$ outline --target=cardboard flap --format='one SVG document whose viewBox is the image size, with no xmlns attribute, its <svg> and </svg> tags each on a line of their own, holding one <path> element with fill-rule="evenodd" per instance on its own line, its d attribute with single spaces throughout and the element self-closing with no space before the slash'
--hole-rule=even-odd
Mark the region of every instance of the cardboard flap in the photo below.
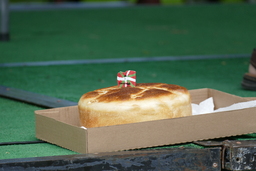
<svg viewBox="0 0 256 171">
<path fill-rule="evenodd" d="M 199 104 L 199 103 L 208 98 L 209 98 L 209 89 L 207 88 L 203 88 L 205 89 L 201 89 L 189 90 L 189 92 L 191 96 L 191 103 Z"/>
<path fill-rule="evenodd" d="M 245 97 L 243 98 L 247 100 L 247 101 L 256 100 L 256 97 Z"/>
<path fill-rule="evenodd" d="M 87 153 L 87 131 L 84 129 L 75 126 L 69 125 L 55 119 L 45 116 L 37 114 L 35 119 L 36 121 L 36 137 L 39 139 L 52 143 L 71 150 L 80 152 L 81 153 Z"/>
<path fill-rule="evenodd" d="M 243 102 L 248 101 L 247 99 L 234 95 L 220 91 L 212 89 L 204 88 L 205 89 L 201 89 L 189 90 L 191 97 L 191 102 L 197 104 L 198 104 L 204 100 L 208 98 L 213 97 L 214 105 L 216 110 L 217 109 L 223 107 L 229 106 L 235 103 Z"/>
<path fill-rule="evenodd" d="M 247 100 L 239 96 L 234 95 L 220 91 L 212 89 L 209 89 L 209 97 L 213 97 L 214 105 L 215 105 L 215 109 L 216 109 L 229 106 L 233 104 L 241 102 L 245 102 Z"/>
<path fill-rule="evenodd" d="M 52 118 L 59 121 L 66 123 L 70 125 L 74 125 L 78 127 L 80 127 L 80 121 L 79 117 L 78 108 L 77 106 L 73 106 L 69 107 L 64 107 L 52 109 L 40 110 L 35 111 L 36 114 L 39 115 L 48 116 L 46 117 Z M 74 113 L 74 115 L 70 115 L 70 113 Z"/>
</svg>

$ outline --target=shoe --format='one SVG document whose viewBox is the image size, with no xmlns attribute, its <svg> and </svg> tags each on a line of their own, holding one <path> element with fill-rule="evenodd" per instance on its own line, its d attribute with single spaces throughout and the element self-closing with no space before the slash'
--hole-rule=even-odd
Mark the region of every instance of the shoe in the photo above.
<svg viewBox="0 0 256 171">
<path fill-rule="evenodd" d="M 256 48 L 254 48 L 254 49 L 251 56 L 250 63 L 254 68 L 255 70 L 256 68 Z"/>
<path fill-rule="evenodd" d="M 256 91 L 256 74 L 255 76 L 256 68 L 256 47 L 253 51 L 252 55 L 251 56 L 249 69 L 249 73 L 245 73 L 243 77 L 243 80 L 241 84 L 242 88 L 248 90 L 252 90 Z"/>
</svg>

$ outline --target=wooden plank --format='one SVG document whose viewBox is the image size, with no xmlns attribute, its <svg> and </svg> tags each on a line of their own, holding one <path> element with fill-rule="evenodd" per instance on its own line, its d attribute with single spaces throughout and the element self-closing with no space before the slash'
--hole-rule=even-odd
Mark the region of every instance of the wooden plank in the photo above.
<svg viewBox="0 0 256 171">
<path fill-rule="evenodd" d="M 70 101 L 62 99 L 52 97 L 39 94 L 31 92 L 18 89 L 9 87 L 3 86 L 0 85 L 0 96 L 7 98 L 16 100 L 28 103 L 39 106 L 49 108 L 55 108 L 59 107 L 74 106 L 78 104 L 75 102 Z"/>
</svg>

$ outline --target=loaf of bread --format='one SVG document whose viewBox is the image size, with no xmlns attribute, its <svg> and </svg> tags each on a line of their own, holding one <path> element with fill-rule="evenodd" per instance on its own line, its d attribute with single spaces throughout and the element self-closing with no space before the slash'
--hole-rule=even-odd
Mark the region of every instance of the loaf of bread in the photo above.
<svg viewBox="0 0 256 171">
<path fill-rule="evenodd" d="M 183 87 L 176 85 L 160 83 L 141 83 L 136 85 L 136 87 L 128 87 L 122 88 L 115 86 L 104 88 L 89 92 L 83 95 L 80 99 L 78 105 L 80 117 L 81 126 L 88 128 L 124 124 L 164 119 L 181 117 L 188 116 L 192 114 L 190 95 L 187 89 Z"/>
</svg>

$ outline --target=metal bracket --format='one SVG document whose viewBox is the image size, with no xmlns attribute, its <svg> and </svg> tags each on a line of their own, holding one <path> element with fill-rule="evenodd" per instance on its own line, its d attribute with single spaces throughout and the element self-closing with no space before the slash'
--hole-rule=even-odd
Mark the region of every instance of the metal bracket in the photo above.
<svg viewBox="0 0 256 171">
<path fill-rule="evenodd" d="M 255 170 L 256 168 L 256 141 L 254 140 L 246 140 L 244 141 L 223 141 L 222 160 L 223 165 L 222 163 L 223 168 L 230 170 Z"/>
<path fill-rule="evenodd" d="M 222 153 L 221 158 L 222 162 L 222 169 L 239 171 L 240 170 L 256 170 L 256 140 L 226 140 L 222 141 L 202 141 L 194 142 L 194 143 L 207 147 L 212 147 L 217 146 L 222 147 Z"/>
</svg>

